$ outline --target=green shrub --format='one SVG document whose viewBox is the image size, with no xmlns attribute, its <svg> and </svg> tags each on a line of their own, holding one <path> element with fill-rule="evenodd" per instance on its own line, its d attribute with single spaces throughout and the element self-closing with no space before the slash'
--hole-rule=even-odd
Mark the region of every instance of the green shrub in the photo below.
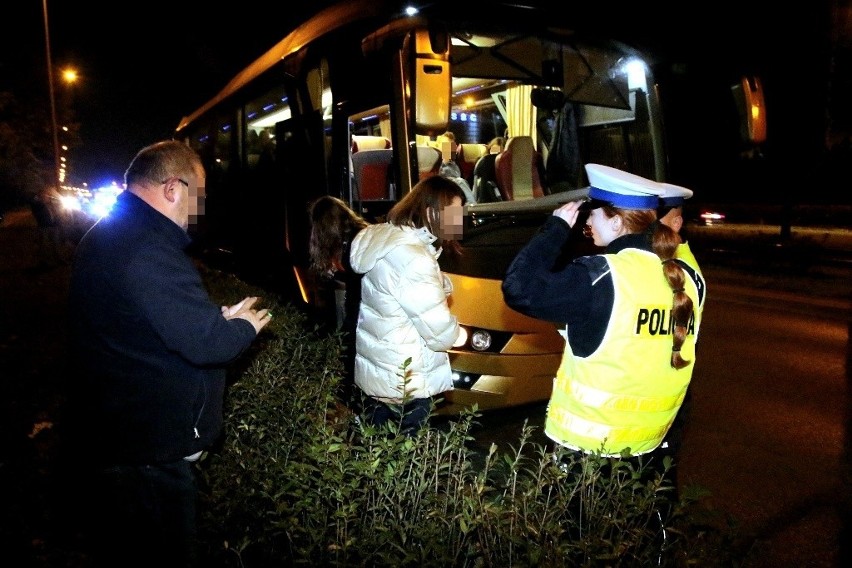
<svg viewBox="0 0 852 568">
<path fill-rule="evenodd" d="M 222 446 L 206 454 L 199 464 L 203 493 L 199 521 L 204 566 L 269 567 L 301 565 L 344 566 L 576 566 L 723 565 L 730 559 L 719 552 L 728 546 L 711 520 L 690 521 L 684 512 L 702 494 L 689 491 L 681 504 L 672 502 L 672 482 L 642 464 L 594 455 L 578 459 L 571 451 L 553 451 L 529 442 L 533 428 L 525 426 L 517 444 L 502 450 L 493 445 L 485 457 L 468 448 L 478 413 L 475 408 L 461 414 L 442 430 L 427 426 L 414 438 L 398 434 L 395 424 L 379 430 L 362 422 L 336 396 L 341 378 L 341 336 L 317 333 L 299 311 L 265 296 L 263 305 L 276 315 L 233 375 L 225 400 L 226 430 Z M 204 272 L 212 294 L 221 304 L 233 303 L 252 291 L 240 282 L 215 272 Z"/>
</svg>

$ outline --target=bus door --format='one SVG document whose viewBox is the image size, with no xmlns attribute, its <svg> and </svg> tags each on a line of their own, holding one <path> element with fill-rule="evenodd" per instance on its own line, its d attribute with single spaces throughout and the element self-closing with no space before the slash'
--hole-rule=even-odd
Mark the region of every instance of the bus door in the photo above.
<svg viewBox="0 0 852 568">
<path fill-rule="evenodd" d="M 371 79 L 367 82 L 360 80 L 351 82 L 360 89 L 349 102 L 360 101 L 351 107 L 350 126 L 353 137 L 353 196 L 366 217 L 382 217 L 393 203 L 402 197 L 420 180 L 437 173 L 441 152 L 431 143 L 446 130 L 450 112 L 451 82 L 449 63 L 449 37 L 441 25 L 431 29 L 401 25 L 383 28 L 362 40 L 363 69 Z M 358 200 L 360 161 L 379 161 L 380 151 L 370 156 L 357 154 L 365 148 L 358 136 L 380 137 L 390 141 L 389 151 L 384 150 L 380 140 L 373 147 L 391 156 L 386 188 L 380 192 L 360 192 L 362 198 Z M 367 88 L 371 83 L 376 88 Z"/>
<path fill-rule="evenodd" d="M 348 179 L 344 180 L 343 192 L 352 208 L 370 222 L 382 221 L 400 196 L 398 179 L 395 166 L 398 162 L 399 145 L 392 128 L 394 90 L 390 79 L 391 65 L 387 50 L 365 53 L 358 51 L 338 54 L 335 60 L 335 112 L 342 113 L 341 119 L 346 121 L 347 139 L 341 141 L 347 145 Z"/>
<path fill-rule="evenodd" d="M 310 261 L 308 253 L 309 248 L 310 224 L 308 212 L 310 204 L 317 198 L 328 193 L 328 181 L 327 162 L 328 147 L 324 124 L 331 122 L 331 92 L 328 83 L 328 67 L 325 59 L 321 58 L 297 75 L 298 79 L 286 81 L 290 113 L 289 118 L 275 124 L 276 140 L 276 173 L 278 180 L 275 200 L 272 204 L 274 209 L 269 215 L 275 217 L 273 226 L 278 233 L 271 238 L 278 249 L 285 251 L 286 257 L 282 259 L 281 266 L 293 271 L 289 281 L 298 287 L 297 294 L 309 305 L 316 304 L 316 299 L 310 296 L 315 288 L 309 269 Z"/>
</svg>

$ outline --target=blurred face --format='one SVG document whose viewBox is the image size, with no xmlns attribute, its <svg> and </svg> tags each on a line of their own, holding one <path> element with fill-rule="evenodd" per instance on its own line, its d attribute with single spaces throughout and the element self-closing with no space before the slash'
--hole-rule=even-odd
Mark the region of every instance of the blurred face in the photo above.
<svg viewBox="0 0 852 568">
<path fill-rule="evenodd" d="M 206 183 L 206 179 L 203 171 L 199 171 L 189 182 L 188 192 L 189 196 L 189 203 L 188 211 L 189 217 L 188 221 L 190 226 L 194 226 L 198 223 L 200 216 L 204 215 L 205 211 Z"/>
<path fill-rule="evenodd" d="M 440 215 L 440 222 L 439 237 L 446 240 L 461 240 L 463 229 L 463 208 L 461 198 L 455 197 L 450 205 L 442 208 Z"/>
<path fill-rule="evenodd" d="M 608 218 L 603 208 L 597 208 L 590 211 L 585 232 L 587 236 L 591 236 L 596 246 L 606 246 L 624 232 L 621 217 L 617 215 Z M 591 231 L 591 235 L 587 234 Z"/>
<path fill-rule="evenodd" d="M 194 175 L 183 178 L 178 178 L 178 180 L 185 189 L 180 198 L 179 218 L 180 224 L 185 230 L 198 224 L 199 217 L 204 214 L 204 209 L 205 187 L 206 179 L 203 170 L 196 170 Z"/>
</svg>

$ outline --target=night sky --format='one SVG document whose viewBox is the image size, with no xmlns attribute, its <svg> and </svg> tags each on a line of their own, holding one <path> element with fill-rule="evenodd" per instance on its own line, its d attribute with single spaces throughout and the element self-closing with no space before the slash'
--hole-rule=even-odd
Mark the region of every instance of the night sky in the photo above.
<svg viewBox="0 0 852 568">
<path fill-rule="evenodd" d="M 49 29 L 53 66 L 58 69 L 73 65 L 81 77 L 71 88 L 57 79 L 55 86 L 58 107 L 70 92 L 70 106 L 79 125 L 83 146 L 72 151 L 70 171 L 92 184 L 114 180 L 121 182 L 123 173 L 136 151 L 147 144 L 170 137 L 181 119 L 213 97 L 234 75 L 277 42 L 295 22 L 319 9 L 325 2 L 271 2 L 259 0 L 214 3 L 195 0 L 149 0 L 137 3 L 105 3 L 87 0 L 73 1 L 48 0 Z M 15 0 L 0 7 L 0 91 L 10 90 L 18 97 L 42 97 L 49 113 L 48 81 L 42 0 Z"/>
</svg>

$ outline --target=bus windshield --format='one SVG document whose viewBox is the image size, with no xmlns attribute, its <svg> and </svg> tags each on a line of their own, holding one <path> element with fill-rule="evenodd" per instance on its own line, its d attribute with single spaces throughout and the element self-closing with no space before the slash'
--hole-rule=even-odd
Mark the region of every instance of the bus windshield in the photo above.
<svg viewBox="0 0 852 568">
<path fill-rule="evenodd" d="M 588 185 L 582 164 L 593 162 L 620 168 L 651 178 L 661 178 L 661 126 L 648 109 L 656 107 L 649 68 L 637 54 L 616 45 L 584 44 L 570 34 L 528 35 L 473 34 L 466 30 L 453 30 L 451 51 L 452 71 L 452 104 L 448 128 L 458 145 L 454 158 L 473 194 L 473 203 L 468 207 L 463 242 L 466 253 L 463 260 L 449 256 L 441 260 L 446 271 L 478 277 L 501 279 L 510 261 L 552 211 L 567 200 L 582 198 Z"/>
</svg>

